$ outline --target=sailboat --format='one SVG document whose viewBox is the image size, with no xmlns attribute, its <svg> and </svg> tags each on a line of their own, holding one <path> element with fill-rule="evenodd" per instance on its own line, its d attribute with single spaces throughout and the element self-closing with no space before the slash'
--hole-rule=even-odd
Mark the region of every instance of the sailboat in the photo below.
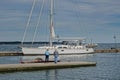
<svg viewBox="0 0 120 80">
<path fill-rule="evenodd" d="M 81 42 L 85 39 L 77 38 L 66 38 L 60 39 L 60 37 L 59 40 L 64 40 L 62 41 L 66 44 L 53 45 L 53 41 L 54 39 L 58 39 L 58 38 L 56 38 L 54 29 L 53 20 L 53 13 L 54 15 L 53 10 L 53 0 L 51 0 L 50 3 L 50 34 L 49 38 L 50 36 L 49 46 L 41 46 L 36 48 L 30 47 L 22 47 L 22 51 L 24 55 L 44 55 L 44 53 L 48 48 L 49 50 L 49 51 L 52 55 L 55 50 L 56 49 L 57 49 L 60 55 L 69 55 L 80 54 L 93 53 L 94 51 L 94 49 L 92 48 L 85 47 L 87 46 L 85 44 L 81 44 Z"/>
</svg>

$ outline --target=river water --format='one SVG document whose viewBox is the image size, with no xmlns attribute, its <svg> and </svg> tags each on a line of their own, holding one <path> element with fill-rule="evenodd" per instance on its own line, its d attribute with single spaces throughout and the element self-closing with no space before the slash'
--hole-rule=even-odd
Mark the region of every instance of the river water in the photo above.
<svg viewBox="0 0 120 80">
<path fill-rule="evenodd" d="M 19 72 L 5 73 L 0 73 L 0 80 L 120 80 L 120 53 L 97 53 L 93 54 L 79 55 L 65 56 L 61 56 L 61 61 L 92 61 L 97 62 L 97 65 L 92 67 L 84 67 L 70 68 L 60 69 L 44 70 L 32 71 L 26 72 L 28 71 L 21 72 L 23 71 Z M 17 64 L 15 63 L 19 64 L 21 57 L 25 57 L 23 56 L 1 56 L 0 59 L 0 64 L 9 64 L 7 63 L 12 64 L 10 63 L 15 64 Z"/>
</svg>

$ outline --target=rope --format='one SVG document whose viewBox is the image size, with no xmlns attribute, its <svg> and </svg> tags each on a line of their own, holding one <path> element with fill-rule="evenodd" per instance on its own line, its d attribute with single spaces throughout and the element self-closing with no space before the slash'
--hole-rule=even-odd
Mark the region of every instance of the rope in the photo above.
<svg viewBox="0 0 120 80">
<path fill-rule="evenodd" d="M 42 13 L 42 9 L 43 11 L 45 1 L 43 0 L 42 3 L 41 8 L 39 14 L 40 12 L 37 22 L 35 29 L 33 38 L 32 42 L 32 46 L 35 40 L 36 35 L 38 27 L 40 23 Z"/>
<path fill-rule="evenodd" d="M 22 46 L 25 39 L 27 32 L 30 22 L 33 11 L 35 5 L 35 1 L 37 0 L 33 0 L 32 8 L 31 9 L 28 20 L 26 26 L 23 37 L 21 44 Z"/>
</svg>

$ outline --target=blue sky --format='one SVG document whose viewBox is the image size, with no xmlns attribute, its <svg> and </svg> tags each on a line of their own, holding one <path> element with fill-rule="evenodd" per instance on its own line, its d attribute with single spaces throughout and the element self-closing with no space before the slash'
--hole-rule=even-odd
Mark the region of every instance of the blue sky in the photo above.
<svg viewBox="0 0 120 80">
<path fill-rule="evenodd" d="M 87 42 L 90 42 L 91 40 L 96 43 L 105 43 L 114 42 L 114 38 L 113 37 L 115 34 L 117 42 L 120 42 L 120 0 L 55 0 L 54 15 L 54 20 L 55 30 L 56 34 L 60 36 L 61 37 L 83 37 L 87 39 Z M 25 28 L 32 4 L 32 1 L 34 0 L 0 0 L 0 41 L 21 41 L 22 39 Z M 49 12 L 49 5 L 47 2 L 50 0 L 45 0 L 45 4 L 44 7 L 43 12 L 40 23 L 40 28 L 39 26 L 36 38 L 36 41 L 42 41 L 47 40 L 49 39 L 47 33 L 48 35 L 49 25 L 49 16 L 48 18 Z M 42 1 L 43 0 L 36 0 L 36 4 L 28 31 L 26 36 L 25 41 L 31 41 L 33 37 L 33 31 L 34 31 L 38 16 Z"/>
</svg>

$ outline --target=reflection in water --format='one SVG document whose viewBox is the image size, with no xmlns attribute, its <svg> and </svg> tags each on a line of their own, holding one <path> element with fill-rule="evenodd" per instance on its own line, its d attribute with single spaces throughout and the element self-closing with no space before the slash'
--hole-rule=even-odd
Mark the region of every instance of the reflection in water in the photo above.
<svg viewBox="0 0 120 80">
<path fill-rule="evenodd" d="M 53 80 L 58 80 L 58 72 L 55 68 L 54 72 L 55 70 L 55 79 Z"/>
<path fill-rule="evenodd" d="M 45 73 L 45 80 L 58 80 L 58 73 L 57 69 L 53 70 L 46 70 Z"/>
<path fill-rule="evenodd" d="M 59 55 L 60 62 L 61 60 L 62 62 L 65 61 L 89 61 L 92 56 L 93 58 L 94 54 L 82 54 L 78 55 Z M 24 61 L 32 61 L 37 58 L 40 58 L 44 60 L 45 56 L 21 56 L 21 60 Z M 53 56 L 51 54 L 50 59 L 50 60 L 54 60 Z"/>
<path fill-rule="evenodd" d="M 49 75 L 50 77 L 50 73 L 49 70 L 46 70 L 45 74 L 46 73 L 45 79 L 48 80 L 50 79 Z"/>
<path fill-rule="evenodd" d="M 60 60 L 63 61 L 90 61 L 90 58 L 94 56 L 94 54 L 82 54 L 78 55 L 60 55 Z"/>
</svg>

